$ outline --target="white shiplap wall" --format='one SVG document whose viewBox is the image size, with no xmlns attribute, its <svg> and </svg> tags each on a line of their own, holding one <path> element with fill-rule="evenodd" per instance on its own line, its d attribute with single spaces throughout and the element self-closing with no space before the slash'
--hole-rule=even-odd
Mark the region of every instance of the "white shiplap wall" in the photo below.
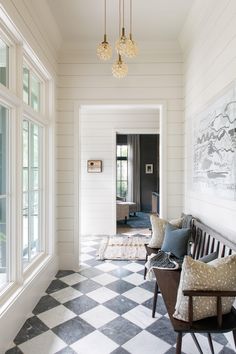
<svg viewBox="0 0 236 354">
<path fill-rule="evenodd" d="M 165 101 L 167 106 L 168 161 L 167 165 L 168 173 L 168 217 L 177 217 L 182 210 L 183 180 L 183 96 L 182 56 L 180 49 L 176 42 L 170 42 L 157 44 L 156 51 L 151 53 L 145 51 L 133 62 L 129 62 L 129 76 L 123 80 L 117 80 L 111 76 L 111 63 L 100 63 L 96 58 L 94 53 L 83 53 L 73 48 L 64 48 L 60 55 L 59 64 L 57 118 L 57 170 L 57 222 L 61 267 L 71 267 L 76 265 L 75 252 L 78 235 L 75 235 L 74 200 L 75 187 L 74 162 L 79 152 L 74 150 L 74 111 L 75 101 L 83 102 L 87 104 L 101 101 L 108 104 L 112 101 L 117 100 L 124 104 L 128 101 L 151 100 L 156 102 Z M 94 136 L 94 140 L 86 140 L 85 145 L 87 149 L 91 149 L 91 157 L 95 158 L 92 151 L 99 143 L 99 134 L 98 127 L 99 117 L 96 117 L 96 125 L 93 118 L 88 114 L 84 123 L 91 126 Z M 118 124 L 119 116 L 117 122 L 112 122 L 110 117 L 102 126 L 102 131 L 107 127 L 112 127 Z M 92 231 L 87 221 L 83 230 L 86 234 Z M 103 141 L 103 148 L 109 148 L 109 141 L 110 137 L 106 135 L 107 142 Z M 91 188 L 87 193 L 92 198 L 94 194 L 100 192 Z M 90 220 L 95 226 L 96 214 Z M 110 151 L 103 151 L 105 155 L 110 156 Z M 107 230 L 99 228 L 99 233 Z M 145 125 L 141 118 L 140 125 Z M 111 224 L 106 219 L 107 226 Z M 93 119 L 89 124 L 88 119 Z M 88 214 L 93 209 L 88 209 Z M 106 178 L 110 178 L 108 172 Z M 100 193 L 102 198 L 104 193 Z"/>
<path fill-rule="evenodd" d="M 180 38 L 184 53 L 185 89 L 185 134 L 186 138 L 185 161 L 186 179 L 185 202 L 185 210 L 200 218 L 204 222 L 210 225 L 235 241 L 236 241 L 236 202 L 213 198 L 199 193 L 194 193 L 191 186 L 192 146 L 192 134 L 193 120 L 197 112 L 200 112 L 207 103 L 217 95 L 229 84 L 236 79 L 236 27 L 235 23 L 236 9 L 236 0 L 223 0 L 219 1 L 211 0 L 206 1 L 202 0 L 197 0 L 190 13 Z"/>
</svg>

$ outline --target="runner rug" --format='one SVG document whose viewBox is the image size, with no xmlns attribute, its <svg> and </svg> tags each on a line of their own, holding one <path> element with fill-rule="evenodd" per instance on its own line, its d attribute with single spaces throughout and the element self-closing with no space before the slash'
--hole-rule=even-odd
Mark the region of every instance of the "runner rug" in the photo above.
<svg viewBox="0 0 236 354">
<path fill-rule="evenodd" d="M 128 236 L 124 235 L 110 236 L 106 237 L 102 240 L 98 254 L 98 259 L 103 260 L 107 259 L 112 260 L 146 260 L 146 251 L 144 245 L 146 242 L 147 244 L 149 240 L 147 237 L 143 236 L 137 234 L 137 235 Z"/>
</svg>

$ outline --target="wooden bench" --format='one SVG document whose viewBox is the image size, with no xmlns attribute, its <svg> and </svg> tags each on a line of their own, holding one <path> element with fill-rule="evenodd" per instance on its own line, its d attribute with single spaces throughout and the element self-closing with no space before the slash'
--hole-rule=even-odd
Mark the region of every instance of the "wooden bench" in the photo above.
<svg viewBox="0 0 236 354">
<path fill-rule="evenodd" d="M 236 347 L 236 311 L 233 307 L 230 314 L 222 315 L 221 302 L 221 298 L 227 296 L 236 296 L 236 291 L 184 291 L 184 295 L 189 297 L 189 322 L 186 322 L 178 320 L 173 317 L 179 284 L 181 272 L 180 270 L 171 271 L 167 270 L 154 269 L 154 273 L 156 278 L 156 284 L 154 296 L 152 316 L 155 316 L 158 293 L 159 291 L 161 293 L 172 325 L 175 332 L 177 332 L 177 339 L 176 354 L 181 354 L 182 338 L 183 333 L 189 333 L 191 334 L 200 353 L 203 353 L 195 335 L 195 333 L 207 333 L 209 343 L 211 351 L 214 354 L 214 350 L 211 337 L 211 333 L 223 333 L 232 331 Z M 213 252 L 217 251 L 218 257 L 224 257 L 232 254 L 236 249 L 236 245 L 231 241 L 222 236 L 222 235 L 203 224 L 198 221 L 194 221 L 192 227 L 193 236 L 192 255 L 194 259 L 198 259 Z M 193 315 L 193 304 L 192 300 L 194 296 L 215 296 L 217 299 L 217 317 L 212 317 L 197 321 L 192 321 Z M 147 252 L 151 252 L 151 249 L 146 248 Z"/>
</svg>

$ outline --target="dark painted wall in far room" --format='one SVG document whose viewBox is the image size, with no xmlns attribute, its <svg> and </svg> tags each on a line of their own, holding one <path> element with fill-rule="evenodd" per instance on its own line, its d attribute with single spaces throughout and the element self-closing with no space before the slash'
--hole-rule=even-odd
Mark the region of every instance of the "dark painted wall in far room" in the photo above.
<svg viewBox="0 0 236 354">
<path fill-rule="evenodd" d="M 143 211 L 150 212 L 152 208 L 152 192 L 158 192 L 159 186 L 159 161 L 158 163 L 159 157 L 159 135 L 140 135 L 140 166 L 141 170 L 140 173 L 141 197 L 141 210 Z M 153 174 L 147 174 L 146 172 L 146 164 L 153 164 Z"/>
<path fill-rule="evenodd" d="M 142 135 L 141 133 L 140 138 L 140 183 L 141 205 L 141 210 L 149 212 L 152 210 L 152 192 L 159 192 L 159 135 Z M 127 135 L 117 135 L 117 144 L 127 144 Z M 146 164 L 153 164 L 153 174 L 146 174 Z"/>
</svg>

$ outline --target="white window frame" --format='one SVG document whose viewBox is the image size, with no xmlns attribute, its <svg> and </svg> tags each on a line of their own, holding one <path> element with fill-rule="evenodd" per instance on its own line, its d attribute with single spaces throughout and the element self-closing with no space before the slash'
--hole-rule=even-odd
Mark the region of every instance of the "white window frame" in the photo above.
<svg viewBox="0 0 236 354">
<path fill-rule="evenodd" d="M 39 220 L 38 218 L 39 226 L 38 231 L 39 247 L 38 252 L 29 262 L 24 268 L 24 273 L 28 271 L 32 264 L 45 253 L 45 246 L 44 248 L 45 243 L 44 241 L 46 228 L 44 219 L 45 221 L 44 211 L 46 207 L 45 204 L 45 200 L 44 196 L 45 192 L 44 186 L 45 184 L 44 175 L 43 170 L 44 172 L 44 164 L 45 159 L 43 145 L 44 137 L 44 133 L 45 127 L 41 124 L 28 116 L 24 115 L 22 121 L 22 135 L 23 133 L 23 122 L 26 121 L 30 124 L 36 124 L 40 127 L 39 144 L 39 190 L 38 188 L 39 196 L 39 201 L 38 212 Z M 24 193 L 22 188 L 22 220 L 23 218 L 23 193 Z M 23 180 L 23 163 L 22 165 L 22 182 Z M 28 193 L 32 190 L 29 185 Z M 29 232 L 32 230 L 29 224 Z M 30 159 L 30 150 L 29 152 L 29 161 Z M 23 229 L 22 231 L 22 237 L 23 235 Z M 29 234 L 29 240 L 31 237 Z M 23 154 L 23 148 L 22 151 Z M 23 227 L 23 221 L 22 224 Z M 22 249 L 23 252 L 23 246 Z M 29 137 L 30 139 L 30 134 Z M 29 170 L 30 172 L 30 167 Z M 30 216 L 30 211 L 29 214 Z M 30 220 L 29 223 L 30 225 Z"/>
<path fill-rule="evenodd" d="M 6 86 L 0 83 L 0 86 L 2 86 L 7 89 L 15 93 L 16 93 L 16 77 L 15 73 L 16 59 L 16 43 L 15 43 L 13 38 L 5 27 L 0 25 L 0 36 L 1 38 L 9 48 L 8 63 L 8 85 Z"/>
<path fill-rule="evenodd" d="M 9 110 L 8 118 L 9 138 L 9 181 L 10 199 L 8 204 L 9 222 L 9 253 L 8 257 L 9 263 L 9 283 L 2 289 L 0 289 L 0 315 L 11 299 L 18 295 L 18 290 L 23 288 L 34 275 L 42 269 L 49 260 L 53 257 L 55 252 L 54 233 L 54 151 L 53 126 L 52 122 L 54 111 L 53 89 L 54 85 L 52 77 L 15 26 L 0 3 L 0 36 L 9 47 L 9 83 L 8 88 L 0 83 L 0 103 Z M 42 170 L 41 177 L 41 187 L 43 191 L 43 196 L 41 202 L 41 207 L 42 213 L 40 223 L 41 230 L 40 231 L 41 243 L 40 252 L 25 269 L 23 269 L 22 248 L 23 243 L 22 236 L 22 169 L 22 127 L 24 118 L 42 126 L 41 157 L 42 158 L 41 165 Z M 40 110 L 37 112 L 23 102 L 23 62 L 27 63 L 31 70 L 41 80 L 40 91 Z"/>
<path fill-rule="evenodd" d="M 0 101 L 0 106 L 4 107 L 7 111 L 7 126 L 6 131 L 7 135 L 6 154 L 6 194 L 0 196 L 0 199 L 6 199 L 6 278 L 7 284 L 6 284 L 2 286 L 0 286 L 0 293 L 7 286 L 5 285 L 9 284 L 11 268 L 10 261 L 9 253 L 10 247 L 10 229 L 11 221 L 10 223 L 11 218 L 10 197 L 11 187 L 9 182 L 9 178 L 11 174 L 10 169 L 10 162 L 9 164 L 10 156 L 10 143 L 9 145 L 10 139 L 10 109 L 4 104 Z"/>
<path fill-rule="evenodd" d="M 46 117 L 45 116 L 45 108 L 46 104 L 45 103 L 45 99 L 46 95 L 45 94 L 46 86 L 46 82 L 47 78 L 42 75 L 37 67 L 31 60 L 29 57 L 28 53 L 24 50 L 23 55 L 23 59 L 22 76 L 23 74 L 23 68 L 26 67 L 29 71 L 29 105 L 24 102 L 23 103 L 24 105 L 29 107 L 38 115 Z M 33 74 L 39 79 L 40 85 L 39 109 L 39 111 L 36 111 L 32 108 L 31 103 L 31 75 Z M 23 87 L 22 88 L 22 101 L 23 99 Z M 23 86 L 23 81 L 22 80 L 22 84 Z"/>
<path fill-rule="evenodd" d="M 5 286 L 0 289 L 0 300 L 5 298 L 6 294 L 13 289 L 16 278 L 16 264 L 18 263 L 12 255 L 16 254 L 17 242 L 15 235 L 18 228 L 17 225 L 17 215 L 16 184 L 17 166 L 16 168 L 17 161 L 15 152 L 16 150 L 16 112 L 18 108 L 18 101 L 12 102 L 6 99 L 0 98 L 0 105 L 4 106 L 8 111 L 8 164 L 7 169 L 8 169 L 7 192 L 8 195 L 7 216 L 8 223 L 7 228 L 8 239 L 7 256 L 7 262 L 8 272 L 7 277 L 8 282 Z"/>
</svg>

